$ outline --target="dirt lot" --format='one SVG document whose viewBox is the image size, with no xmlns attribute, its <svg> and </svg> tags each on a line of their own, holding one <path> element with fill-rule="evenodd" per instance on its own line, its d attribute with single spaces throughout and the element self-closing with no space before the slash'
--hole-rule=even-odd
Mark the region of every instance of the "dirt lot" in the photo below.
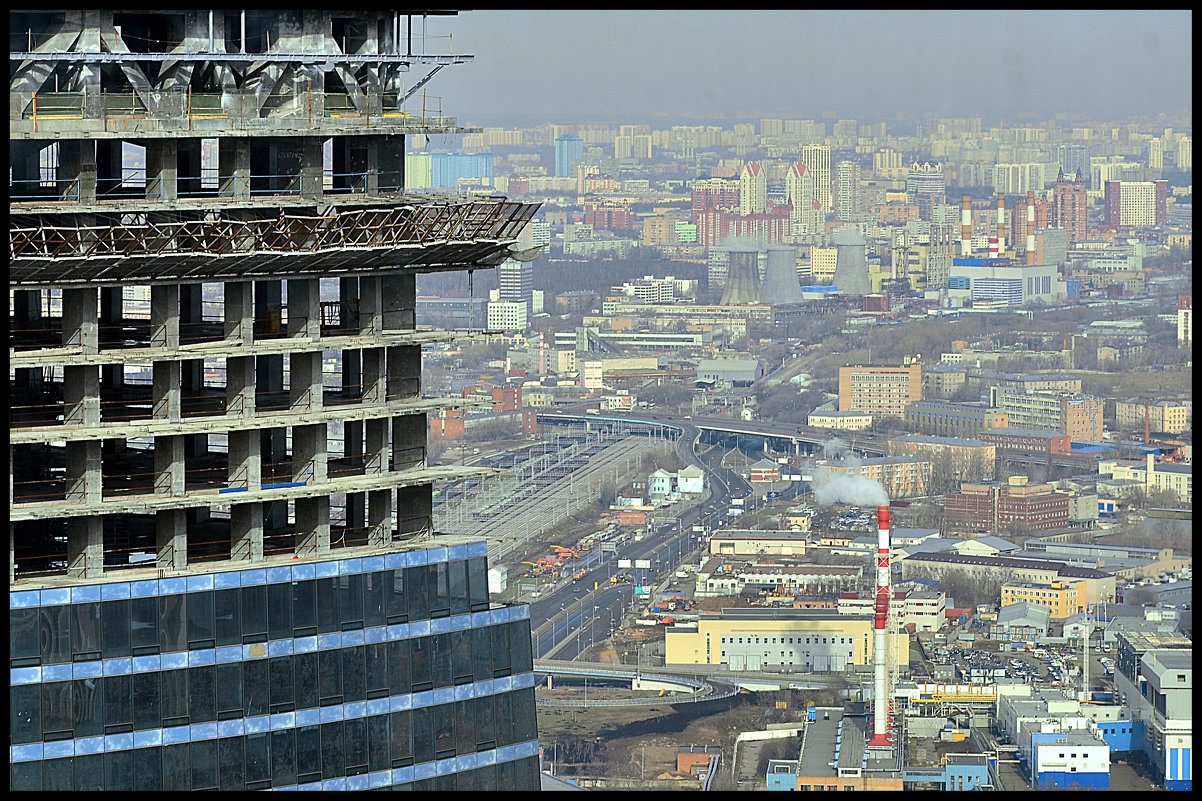
<svg viewBox="0 0 1202 801">
<path fill-rule="evenodd" d="M 734 738 L 739 732 L 764 729 L 767 723 L 789 722 L 804 717 L 804 701 L 790 700 L 790 708 L 765 715 L 765 709 L 774 707 L 774 700 L 765 695 L 743 694 L 700 708 L 696 705 L 637 707 L 595 707 L 587 709 L 560 709 L 540 707 L 538 711 L 539 738 L 545 755 L 558 756 L 557 776 L 573 775 L 657 779 L 693 780 L 675 770 L 677 748 L 690 745 L 722 747 L 726 771 L 721 778 L 729 783 L 729 764 Z M 591 699 L 595 690 L 589 689 Z"/>
</svg>

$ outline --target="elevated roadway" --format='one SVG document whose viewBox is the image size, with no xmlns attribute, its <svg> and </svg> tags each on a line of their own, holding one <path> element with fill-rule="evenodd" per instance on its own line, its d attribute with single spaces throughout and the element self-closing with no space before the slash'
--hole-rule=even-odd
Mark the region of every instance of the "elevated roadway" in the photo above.
<svg viewBox="0 0 1202 801">
<path fill-rule="evenodd" d="M 591 663 L 574 661 L 534 660 L 535 674 L 580 678 L 592 678 L 630 682 L 633 691 L 655 692 L 653 696 L 617 699 L 559 699 L 537 698 L 539 706 L 566 707 L 621 706 L 638 706 L 706 702 L 728 698 L 738 693 L 740 689 L 737 684 L 721 680 L 713 680 L 686 673 L 675 674 L 669 667 L 650 670 L 636 666 L 605 663 Z M 661 695 L 666 691 L 672 695 Z"/>
<path fill-rule="evenodd" d="M 558 412 L 542 412 L 537 414 L 539 425 L 554 424 L 579 425 L 589 430 L 604 428 L 619 431 L 640 428 L 670 427 L 680 429 L 694 428 L 703 435 L 736 437 L 741 436 L 759 437 L 786 443 L 793 453 L 810 452 L 836 438 L 832 432 L 791 424 L 782 424 L 734 420 L 726 417 L 704 416 L 680 417 L 612 412 L 603 415 L 573 414 Z M 851 449 L 869 455 L 884 455 L 886 451 L 884 436 L 873 433 L 855 432 Z"/>
</svg>

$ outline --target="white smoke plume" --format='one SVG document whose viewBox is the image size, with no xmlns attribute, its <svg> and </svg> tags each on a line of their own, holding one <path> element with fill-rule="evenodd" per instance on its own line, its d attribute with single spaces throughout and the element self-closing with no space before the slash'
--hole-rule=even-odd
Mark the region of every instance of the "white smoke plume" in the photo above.
<svg viewBox="0 0 1202 801">
<path fill-rule="evenodd" d="M 837 437 L 828 440 L 822 444 L 824 459 L 840 459 L 845 455 L 850 453 L 850 449 L 847 443 Z"/>
<path fill-rule="evenodd" d="M 720 247 L 728 250 L 739 251 L 758 251 L 762 249 L 760 242 L 754 237 L 744 236 L 729 236 L 725 239 L 721 241 Z"/>
<path fill-rule="evenodd" d="M 889 497 L 884 487 L 877 481 L 862 475 L 851 475 L 819 467 L 815 472 L 815 481 L 813 487 L 814 499 L 820 505 L 825 506 L 841 503 L 863 507 L 875 507 L 889 504 Z"/>
</svg>

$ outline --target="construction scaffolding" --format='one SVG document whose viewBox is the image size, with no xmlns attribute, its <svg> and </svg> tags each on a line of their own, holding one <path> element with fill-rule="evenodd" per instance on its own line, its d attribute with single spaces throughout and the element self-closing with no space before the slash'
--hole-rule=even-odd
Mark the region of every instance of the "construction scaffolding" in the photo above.
<svg viewBox="0 0 1202 801">
<path fill-rule="evenodd" d="M 429 52 L 424 35 L 416 42 L 412 15 L 393 11 L 17 10 L 10 15 L 10 583 L 94 581 L 115 570 L 187 571 L 197 561 L 257 563 L 272 555 L 321 556 L 343 548 L 378 548 L 434 533 L 433 483 L 494 474 L 490 469 L 426 464 L 427 414 L 476 405 L 476 401 L 422 397 L 421 347 L 472 335 L 416 329 L 416 276 L 419 272 L 491 268 L 508 256 L 539 206 L 495 197 L 405 192 L 407 135 L 468 132 L 428 100 L 423 87 L 441 68 L 471 61 L 472 56 Z M 414 79 L 408 70 L 423 64 L 430 72 Z"/>
</svg>

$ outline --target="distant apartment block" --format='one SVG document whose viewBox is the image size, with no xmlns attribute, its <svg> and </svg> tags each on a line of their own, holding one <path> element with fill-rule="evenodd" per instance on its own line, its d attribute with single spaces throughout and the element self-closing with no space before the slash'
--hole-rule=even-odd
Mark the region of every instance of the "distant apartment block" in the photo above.
<svg viewBox="0 0 1202 801">
<path fill-rule="evenodd" d="M 907 406 L 904 413 L 904 423 L 908 430 L 938 436 L 975 438 L 984 430 L 1007 426 L 1010 420 L 1005 412 L 984 406 L 936 401 L 917 401 Z"/>
<path fill-rule="evenodd" d="M 1084 395 L 1020 391 L 998 388 L 991 392 L 995 408 L 1007 414 L 1011 425 L 1022 428 L 1054 429 L 1074 440 L 1100 441 L 1104 436 L 1102 399 Z"/>
<path fill-rule="evenodd" d="M 861 365 L 841 367 L 839 373 L 839 411 L 856 411 L 867 412 L 876 416 L 902 417 L 908 404 L 922 399 L 922 364 L 916 361 L 903 366 L 869 366 Z"/>
<path fill-rule="evenodd" d="M 1150 432 L 1163 433 L 1181 433 L 1189 427 L 1192 405 L 1179 401 L 1150 401 L 1128 400 L 1115 402 L 1115 415 L 1117 428 L 1122 431 L 1141 431 L 1147 428 Z"/>
<path fill-rule="evenodd" d="M 854 462 L 833 462 L 822 465 L 821 469 L 837 474 L 865 477 L 881 484 L 891 498 L 903 498 L 927 494 L 932 472 L 932 463 L 928 460 L 894 456 L 886 456 L 865 459 Z"/>
<path fill-rule="evenodd" d="M 948 464 L 959 480 L 993 480 L 995 473 L 996 445 L 986 440 L 983 432 L 981 439 L 929 436 L 914 434 L 890 438 L 886 444 L 888 456 L 919 456 L 936 465 Z"/>
</svg>

